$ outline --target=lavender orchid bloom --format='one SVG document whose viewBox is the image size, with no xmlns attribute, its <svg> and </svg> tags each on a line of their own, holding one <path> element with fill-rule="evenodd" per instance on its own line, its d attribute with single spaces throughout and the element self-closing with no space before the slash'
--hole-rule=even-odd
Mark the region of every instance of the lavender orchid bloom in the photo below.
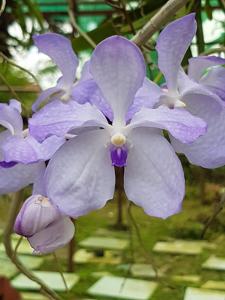
<svg viewBox="0 0 225 300">
<path fill-rule="evenodd" d="M 210 56 L 198 56 L 200 57 L 195 57 L 190 59 L 189 62 L 188 75 L 190 78 L 204 87 L 209 89 L 211 91 L 216 94 L 224 101 L 225 101 L 225 68 L 220 66 L 225 64 L 225 59 L 221 58 L 222 57 Z M 204 72 L 207 70 L 208 71 L 205 75 Z"/>
<path fill-rule="evenodd" d="M 73 238 L 74 232 L 74 225 L 70 218 L 61 214 L 49 201 L 46 197 L 36 194 L 28 198 L 23 205 L 16 219 L 14 227 L 14 231 L 18 234 L 28 238 L 29 243 L 34 250 L 34 253 L 40 254 L 44 254 L 52 252 L 59 248 L 65 246 Z"/>
<path fill-rule="evenodd" d="M 65 142 L 64 138 L 53 136 L 49 137 L 42 143 L 37 142 L 29 133 L 29 130 L 23 130 L 23 122 L 21 114 L 21 108 L 20 103 L 16 100 L 11 100 L 9 105 L 5 104 L 0 104 L 0 122 L 7 130 L 0 134 L 1 139 L 0 152 L 0 166 L 5 167 L 10 167 L 18 163 L 28 164 L 37 162 L 42 161 L 49 160 L 58 148 Z"/>
<path fill-rule="evenodd" d="M 15 100 L 11 100 L 9 105 L 5 104 L 0 104 L 0 125 L 7 129 L 0 133 L 0 175 L 1 179 L 0 184 L 0 194 L 4 194 L 17 191 L 26 186 L 34 182 L 37 177 L 42 171 L 45 166 L 44 162 L 33 163 L 29 165 L 25 165 L 21 163 L 17 163 L 14 159 L 9 161 L 5 159 L 5 154 L 2 148 L 7 140 L 11 138 L 11 136 L 22 136 L 23 123 L 20 115 L 21 111 L 21 107 L 19 102 Z"/>
<path fill-rule="evenodd" d="M 77 59 L 73 51 L 70 41 L 60 35 L 52 33 L 39 35 L 34 37 L 35 44 L 39 49 L 42 52 L 48 55 L 59 67 L 63 75 L 56 87 L 51 88 L 41 93 L 41 94 L 33 106 L 33 110 L 36 111 L 42 102 L 51 102 L 44 107 L 34 115 L 29 122 L 29 127 L 31 135 L 39 141 L 42 141 L 51 134 L 50 133 L 49 129 L 52 125 L 54 114 L 58 115 L 58 111 L 61 110 L 60 122 L 65 131 L 70 127 L 70 121 L 72 116 L 73 122 L 76 112 L 77 103 L 72 103 L 75 101 L 80 104 L 90 103 L 98 108 L 109 120 L 113 121 L 113 113 L 111 107 L 104 99 L 102 93 L 89 70 L 89 61 L 85 63 L 82 73 L 81 78 L 78 82 L 74 83 L 76 74 L 76 70 L 78 63 Z M 159 87 L 155 84 L 146 78 L 144 79 L 142 87 L 138 90 L 133 103 L 127 113 L 126 121 L 130 119 L 132 115 L 140 109 L 143 103 L 148 103 L 146 107 L 153 107 L 158 100 L 158 94 Z M 60 132 L 64 137 L 64 131 L 58 128 L 56 135 L 61 137 Z M 46 130 L 39 131 L 40 126 L 45 126 Z M 65 87 L 60 83 L 67 82 Z M 40 120 L 44 121 L 44 123 L 40 125 Z M 151 93 L 151 98 L 148 97 L 149 93 Z M 145 101 L 147 97 L 149 101 Z M 46 119 L 44 120 L 44 115 Z"/>
<path fill-rule="evenodd" d="M 76 72 L 78 64 L 78 59 L 74 53 L 71 44 L 70 40 L 61 35 L 54 33 L 47 33 L 45 34 L 35 35 L 33 38 L 35 44 L 39 50 L 50 57 L 59 68 L 62 74 L 62 76 L 58 81 L 55 87 L 50 88 L 42 92 L 36 101 L 33 105 L 33 111 L 36 111 L 43 102 L 58 99 L 65 102 L 69 101 L 71 97 L 71 93 L 72 89 L 76 76 Z"/>
<path fill-rule="evenodd" d="M 0 133 L 0 174 L 1 178 L 0 187 L 0 194 L 18 191 L 20 189 L 34 182 L 45 167 L 44 161 L 50 159 L 55 152 L 65 141 L 63 138 L 55 137 L 53 136 L 47 139 L 42 143 L 38 143 L 34 138 L 30 136 L 28 130 L 23 130 L 23 121 L 21 115 L 21 104 L 16 100 L 12 100 L 7 104 L 0 104 L 0 124 L 6 129 Z"/>
<path fill-rule="evenodd" d="M 64 118 L 68 116 L 69 125 L 66 130 L 76 131 L 77 136 L 66 143 L 59 149 L 49 162 L 45 176 L 46 193 L 51 202 L 64 214 L 76 217 L 83 215 L 92 210 L 104 206 L 107 201 L 113 197 L 115 185 L 114 166 L 125 167 L 124 184 L 128 199 L 140 206 L 150 215 L 165 218 L 179 211 L 182 203 L 184 192 L 184 180 L 182 167 L 171 146 L 161 133 L 161 129 L 166 129 L 175 137 L 185 143 L 190 143 L 201 135 L 205 133 L 205 124 L 201 119 L 194 117 L 184 110 L 173 111 L 166 107 L 155 109 L 144 108 L 134 115 L 130 121 L 126 123 L 126 115 L 129 108 L 132 104 L 136 94 L 143 84 L 145 77 L 145 66 L 143 57 L 139 49 L 131 42 L 124 38 L 118 36 L 114 36 L 105 40 L 96 47 L 90 60 L 90 71 L 102 94 L 105 102 L 109 105 L 113 113 L 112 125 L 108 123 L 106 118 L 96 107 L 89 104 L 82 105 L 76 104 L 76 110 L 68 109 Z M 59 131 L 61 115 L 57 111 L 53 117 L 54 108 L 48 112 L 49 104 L 45 108 L 45 114 L 39 115 L 35 125 L 40 124 L 39 129 L 47 127 L 52 132 Z M 51 123 L 44 124 L 48 113 L 52 118 Z"/>
<path fill-rule="evenodd" d="M 191 144 L 184 144 L 176 138 L 171 137 L 172 144 L 176 151 L 185 154 L 191 163 L 208 168 L 213 168 L 221 166 L 225 164 L 225 122 L 224 124 L 225 113 L 224 104 L 218 94 L 208 88 L 199 81 L 199 83 L 189 78 L 181 69 L 181 61 L 196 32 L 195 14 L 190 14 L 169 24 L 162 32 L 159 37 L 157 42 L 158 62 L 159 67 L 163 74 L 166 80 L 167 90 L 164 89 L 161 93 L 159 104 L 170 108 L 183 107 L 192 114 L 201 118 L 208 124 L 207 133 L 195 141 Z M 203 71 L 196 64 L 195 69 L 192 64 L 189 71 L 193 79 L 198 80 Z M 198 65 L 201 61 L 201 65 L 206 67 L 216 63 L 221 63 L 221 59 L 216 59 L 198 60 Z"/>
</svg>

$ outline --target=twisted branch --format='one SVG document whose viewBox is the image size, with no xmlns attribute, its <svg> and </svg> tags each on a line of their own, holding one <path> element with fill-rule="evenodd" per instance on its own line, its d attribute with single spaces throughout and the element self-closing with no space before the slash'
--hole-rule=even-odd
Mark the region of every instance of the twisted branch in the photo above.
<svg viewBox="0 0 225 300">
<path fill-rule="evenodd" d="M 155 15 L 151 18 L 141 30 L 137 32 L 137 34 L 133 37 L 132 41 L 139 46 L 141 46 L 147 42 L 153 34 L 159 30 L 172 16 L 188 2 L 188 0 L 169 0 Z"/>
</svg>

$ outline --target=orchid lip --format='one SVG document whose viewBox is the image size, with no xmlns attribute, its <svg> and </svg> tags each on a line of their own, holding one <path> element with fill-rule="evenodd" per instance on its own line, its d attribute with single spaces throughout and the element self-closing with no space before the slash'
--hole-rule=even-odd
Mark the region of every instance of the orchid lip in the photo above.
<svg viewBox="0 0 225 300">
<path fill-rule="evenodd" d="M 17 162 L 13 161 L 9 162 L 3 161 L 0 162 L 0 167 L 5 168 L 11 168 L 18 164 Z"/>
<path fill-rule="evenodd" d="M 127 159 L 128 153 L 128 148 L 125 146 L 120 147 L 112 146 L 110 150 L 112 165 L 118 167 L 122 167 L 126 166 Z"/>
</svg>

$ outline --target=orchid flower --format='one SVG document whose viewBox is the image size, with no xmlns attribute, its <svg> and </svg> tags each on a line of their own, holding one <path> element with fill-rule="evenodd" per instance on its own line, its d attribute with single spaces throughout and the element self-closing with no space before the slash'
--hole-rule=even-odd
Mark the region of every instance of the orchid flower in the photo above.
<svg viewBox="0 0 225 300">
<path fill-rule="evenodd" d="M 32 107 L 35 112 L 43 102 L 58 99 L 62 101 L 66 102 L 70 100 L 72 88 L 76 77 L 76 72 L 78 65 L 78 59 L 74 53 L 71 44 L 70 40 L 61 35 L 54 33 L 48 33 L 44 34 L 36 35 L 33 38 L 35 44 L 40 51 L 49 56 L 58 67 L 62 74 L 57 83 L 55 87 L 50 88 L 42 92 Z"/>
<path fill-rule="evenodd" d="M 192 143 L 190 144 L 185 144 L 173 137 L 171 137 L 172 144 L 176 151 L 180 153 L 184 153 L 191 163 L 197 165 L 208 168 L 212 168 L 219 167 L 225 164 L 225 112 L 224 103 L 215 91 L 206 86 L 206 78 L 211 79 L 209 74 L 199 80 L 205 67 L 215 64 L 222 64 L 224 60 L 217 58 L 196 58 L 191 60 L 191 64 L 189 68 L 189 72 L 190 78 L 181 70 L 181 61 L 195 34 L 196 30 L 195 14 L 190 14 L 169 24 L 161 33 L 158 39 L 156 48 L 158 53 L 158 65 L 165 78 L 167 88 L 162 88 L 158 106 L 173 108 L 184 108 L 192 114 L 201 118 L 207 123 L 207 133 Z M 221 80 L 217 75 L 216 80 L 215 86 Z M 222 84 L 218 85 L 221 89 Z"/>
<path fill-rule="evenodd" d="M 6 129 L 0 133 L 0 174 L 1 178 L 0 187 L 0 193 L 14 192 L 33 182 L 45 165 L 43 161 L 50 159 L 55 152 L 65 141 L 63 138 L 54 137 L 54 136 L 47 138 L 43 143 L 39 143 L 30 135 L 28 130 L 23 130 L 23 121 L 21 115 L 21 104 L 16 100 L 12 100 L 7 104 L 0 104 L 0 124 Z"/>
<path fill-rule="evenodd" d="M 48 198 L 41 195 L 33 195 L 27 199 L 23 205 L 16 219 L 14 227 L 14 231 L 18 234 L 27 238 L 31 246 L 36 254 L 44 254 L 52 252 L 59 248 L 65 246 L 73 238 L 74 232 L 74 225 L 70 218 L 62 215 L 49 201 Z"/>
<path fill-rule="evenodd" d="M 14 161 L 4 161 L 4 156 L 2 152 L 2 146 L 7 138 L 13 135 L 20 135 L 22 132 L 23 123 L 22 125 L 22 119 L 20 115 L 21 111 L 20 103 L 12 99 L 9 104 L 0 104 L 0 125 L 7 129 L 0 133 L 0 178 L 1 176 L 0 185 L 0 194 L 5 194 L 11 192 L 15 192 L 28 185 L 34 182 L 37 177 L 44 167 L 44 163 L 40 162 L 28 165 L 21 164 Z"/>
<path fill-rule="evenodd" d="M 68 108 L 64 107 L 60 102 L 67 104 L 71 102 L 71 100 L 81 104 L 90 103 L 98 107 L 109 120 L 113 120 L 113 112 L 108 103 L 104 101 L 104 98 L 98 86 L 89 71 L 89 61 L 85 63 L 82 72 L 81 79 L 75 83 L 76 71 L 78 64 L 78 60 L 72 49 L 71 42 L 66 38 L 61 35 L 53 33 L 48 33 L 34 36 L 34 41 L 39 50 L 40 51 L 48 55 L 59 68 L 62 74 L 62 76 L 55 87 L 50 88 L 42 92 L 36 101 L 33 106 L 33 110 L 37 111 L 38 107 L 44 102 L 52 102 L 55 104 L 50 104 L 50 110 L 54 107 L 58 106 L 58 109 L 63 109 L 67 110 Z M 152 107 L 158 100 L 158 94 L 153 95 L 154 90 L 158 90 L 160 88 L 145 77 L 142 88 L 139 89 L 135 97 L 136 101 L 128 111 L 127 119 L 128 118 L 142 107 L 142 103 L 146 103 L 145 97 L 148 97 L 148 107 Z M 34 136 L 43 141 L 44 137 L 40 138 L 40 135 L 36 137 L 34 132 Z M 148 95 L 151 91 L 152 98 L 149 99 Z"/>
<path fill-rule="evenodd" d="M 211 91 L 216 94 L 224 101 L 225 101 L 225 68 L 220 65 L 225 65 L 225 59 L 215 56 L 200 56 L 198 57 L 194 57 L 190 59 L 189 60 L 188 74 L 189 78 L 190 78 L 204 87 L 208 88 Z M 209 71 L 206 74 L 205 73 L 204 75 L 205 71 Z"/>
<path fill-rule="evenodd" d="M 100 43 L 94 51 L 90 61 L 90 73 L 101 91 L 105 102 L 111 107 L 113 114 L 112 124 L 108 122 L 106 118 L 98 108 L 87 103 L 83 105 L 70 101 L 66 105 L 58 101 L 58 107 L 49 104 L 36 114 L 36 119 L 33 123 L 33 130 L 42 131 L 46 130 L 54 134 L 62 129 L 64 135 L 66 130 L 77 135 L 64 144 L 53 156 L 46 169 L 45 178 L 46 195 L 49 199 L 63 214 L 75 217 L 83 215 L 92 210 L 104 206 L 107 201 L 113 197 L 115 185 L 115 177 L 114 166 L 125 167 L 124 182 L 125 191 L 129 200 L 142 207 L 148 215 L 166 218 L 180 210 L 184 194 L 184 179 L 183 172 L 180 162 L 168 141 L 162 135 L 162 129 L 168 130 L 173 136 L 185 143 L 191 143 L 201 135 L 205 133 L 206 127 L 205 122 L 183 110 L 171 110 L 165 106 L 156 109 L 144 108 L 132 116 L 130 121 L 126 122 L 126 114 L 133 102 L 136 94 L 142 86 L 145 79 L 145 65 L 143 56 L 138 48 L 133 43 L 122 37 L 113 36 Z M 50 120 L 45 119 L 48 114 Z"/>
<path fill-rule="evenodd" d="M 51 136 L 41 143 L 37 142 L 29 133 L 29 130 L 23 130 L 23 121 L 21 115 L 21 108 L 20 103 L 16 100 L 11 100 L 9 105 L 5 104 L 0 104 L 1 119 L 2 119 L 1 123 L 7 130 L 0 135 L 2 135 L 0 149 L 0 166 L 6 167 L 18 163 L 30 164 L 35 162 L 49 160 L 55 152 L 65 141 L 64 139 L 55 136 Z M 17 105 L 17 108 L 14 106 Z"/>
</svg>

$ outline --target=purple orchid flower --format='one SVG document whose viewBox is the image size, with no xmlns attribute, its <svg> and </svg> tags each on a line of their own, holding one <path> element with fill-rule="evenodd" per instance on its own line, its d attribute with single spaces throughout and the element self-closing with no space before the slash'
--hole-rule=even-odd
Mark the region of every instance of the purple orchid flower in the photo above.
<svg viewBox="0 0 225 300">
<path fill-rule="evenodd" d="M 23 205 L 16 219 L 14 227 L 14 231 L 18 234 L 27 238 L 31 246 L 36 254 L 45 254 L 50 253 L 61 247 L 65 246 L 73 237 L 74 233 L 74 225 L 70 218 L 61 214 L 49 201 L 46 197 L 36 194 L 28 198 Z"/>
<path fill-rule="evenodd" d="M 55 87 L 50 88 L 42 92 L 38 98 L 35 102 L 32 107 L 33 111 L 37 111 L 37 110 L 42 103 L 58 99 L 65 102 L 69 101 L 71 96 L 71 92 L 74 82 L 76 78 L 76 72 L 78 65 L 78 59 L 74 53 L 72 47 L 70 40 L 61 35 L 54 33 L 47 33 L 45 34 L 35 35 L 33 38 L 35 44 L 40 51 L 49 56 L 58 67 L 62 74 L 62 77 L 60 77 Z"/>
<path fill-rule="evenodd" d="M 63 138 L 55 137 L 53 136 L 47 139 L 42 143 L 38 143 L 34 138 L 30 136 L 28 130 L 23 130 L 23 121 L 21 115 L 21 104 L 16 100 L 10 100 L 9 105 L 5 104 L 0 104 L 0 124 L 6 129 L 0 133 L 0 174 L 1 178 L 0 187 L 0 194 L 14 192 L 34 182 L 36 178 L 45 166 L 44 161 L 50 159 L 55 152 L 65 141 Z"/>
<path fill-rule="evenodd" d="M 69 102 L 62 108 L 62 103 L 58 101 L 58 108 L 49 104 L 36 114 L 35 122 L 29 123 L 40 132 L 47 129 L 49 134 L 59 133 L 61 126 L 64 135 L 66 130 L 78 136 L 72 138 L 59 149 L 49 162 L 45 176 L 46 195 L 50 200 L 62 213 L 75 217 L 81 216 L 92 210 L 104 206 L 107 201 L 113 197 L 115 185 L 115 179 L 114 166 L 125 167 L 124 184 L 127 198 L 143 208 L 147 214 L 158 217 L 165 218 L 179 211 L 182 203 L 184 192 L 184 181 L 183 172 L 180 162 L 168 141 L 163 136 L 160 129 L 166 129 L 175 137 L 185 143 L 191 143 L 201 135 L 205 133 L 206 126 L 205 122 L 182 109 L 172 110 L 166 107 L 161 107 L 156 109 L 144 108 L 134 115 L 130 121 L 126 121 L 127 111 L 132 104 L 138 91 L 143 85 L 145 78 L 145 68 L 144 59 L 139 49 L 131 42 L 124 38 L 118 36 L 114 36 L 105 40 L 96 47 L 90 61 L 90 73 L 101 91 L 105 101 L 113 111 L 112 125 L 96 107 L 89 104 L 80 105 L 74 101 Z M 46 120 L 46 115 L 49 115 L 51 120 Z M 68 119 L 69 125 L 64 122 Z"/>
<path fill-rule="evenodd" d="M 7 167 L 11 167 L 11 165 L 15 165 L 17 163 L 29 164 L 41 161 L 49 160 L 55 152 L 65 141 L 63 138 L 52 136 L 48 138 L 42 143 L 37 142 L 29 133 L 29 130 L 23 130 L 23 121 L 21 115 L 21 108 L 20 103 L 16 100 L 11 100 L 9 105 L 5 104 L 0 104 L 0 111 L 1 117 L 0 124 L 4 126 L 7 130 L 0 134 L 1 141 L 0 150 L 0 166 Z M 15 108 L 15 104 L 18 106 Z"/>
<path fill-rule="evenodd" d="M 200 57 L 196 57 L 189 59 L 188 75 L 190 78 L 204 87 L 208 88 L 211 91 L 216 94 L 224 101 L 225 101 L 225 68 L 220 65 L 225 65 L 225 59 L 221 58 L 222 57 L 210 56 L 198 56 Z M 204 72 L 209 71 L 206 73 Z"/>
<path fill-rule="evenodd" d="M 63 75 L 59 80 L 56 86 L 48 89 L 42 92 L 33 106 L 33 110 L 36 111 L 42 102 L 54 102 L 49 104 L 49 107 L 43 113 L 49 110 L 56 110 L 63 109 L 61 120 L 63 117 L 63 111 L 68 109 L 61 104 L 69 103 L 75 110 L 75 104 L 70 104 L 71 100 L 75 101 L 80 104 L 90 103 L 98 107 L 109 120 L 113 121 L 113 113 L 109 104 L 105 101 L 101 91 L 89 71 L 89 61 L 85 63 L 82 71 L 82 75 L 79 81 L 75 82 L 76 75 L 76 71 L 78 64 L 78 60 L 72 49 L 71 42 L 66 38 L 58 34 L 51 33 L 34 36 L 34 41 L 39 50 L 49 56 L 58 66 Z M 148 107 L 152 107 L 158 100 L 158 92 L 154 94 L 154 90 L 158 91 L 159 87 L 155 84 L 146 78 L 145 79 L 142 86 L 138 91 L 134 101 L 127 114 L 127 119 L 130 119 L 133 114 L 139 110 L 143 103 L 146 103 L 146 97 L 148 97 Z M 30 123 L 31 134 L 37 139 L 41 141 L 48 135 L 46 133 L 45 136 L 36 135 L 37 132 L 32 129 L 35 127 L 36 113 Z M 149 99 L 148 93 L 151 93 L 151 99 Z M 64 121 L 64 125 L 69 122 Z"/>
<path fill-rule="evenodd" d="M 225 164 L 225 112 L 224 103 L 215 91 L 215 90 L 208 88 L 206 83 L 211 77 L 210 73 L 205 77 L 201 77 L 204 69 L 213 64 L 220 64 L 225 61 L 218 58 L 198 58 L 192 59 L 189 71 L 190 78 L 181 70 L 181 61 L 195 34 L 196 28 L 195 14 L 190 14 L 169 24 L 161 33 L 157 42 L 158 62 L 159 68 L 165 77 L 167 89 L 162 89 L 158 105 L 171 108 L 184 108 L 192 114 L 201 118 L 207 123 L 207 133 L 192 143 L 190 144 L 184 144 L 176 138 L 171 137 L 172 144 L 176 151 L 180 153 L 184 153 L 191 163 L 197 165 L 208 168 L 212 168 L 219 167 Z M 219 84 L 220 89 L 222 85 L 220 84 L 217 76 L 215 76 L 214 86 Z"/>
<path fill-rule="evenodd" d="M 0 175 L 1 179 L 0 184 L 0 194 L 4 194 L 17 191 L 26 186 L 34 182 L 37 177 L 42 171 L 45 166 L 44 162 L 40 162 L 27 165 L 20 163 L 15 162 L 14 160 L 10 161 L 4 161 L 4 152 L 2 151 L 2 147 L 7 139 L 11 137 L 12 135 L 17 136 L 21 136 L 23 126 L 22 119 L 20 115 L 21 111 L 21 107 L 19 102 L 15 100 L 11 100 L 9 105 L 5 104 L 0 104 L 0 124 L 7 129 L 0 133 Z"/>
</svg>

